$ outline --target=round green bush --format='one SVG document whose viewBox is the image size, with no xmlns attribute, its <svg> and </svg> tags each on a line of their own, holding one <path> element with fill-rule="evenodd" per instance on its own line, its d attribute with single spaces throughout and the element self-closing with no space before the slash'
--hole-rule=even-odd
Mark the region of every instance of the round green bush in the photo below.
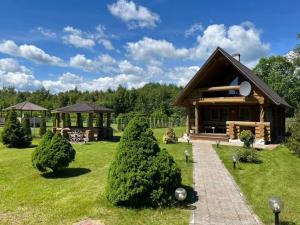
<svg viewBox="0 0 300 225">
<path fill-rule="evenodd" d="M 1 139 L 4 145 L 10 148 L 22 148 L 29 147 L 31 144 L 31 140 L 32 140 L 31 136 L 27 135 L 24 129 L 17 118 L 17 114 L 14 110 L 9 112 L 5 120 L 5 123 L 4 128 L 1 134 Z"/>
<path fill-rule="evenodd" d="M 106 190 L 107 199 L 112 203 L 116 205 L 123 205 L 133 207 L 150 206 L 154 207 L 170 205 L 174 203 L 174 190 L 181 185 L 181 174 L 180 170 L 176 165 L 173 158 L 164 149 L 161 150 L 145 118 L 141 117 L 135 117 L 130 121 L 125 130 L 118 147 L 116 155 L 109 169 L 108 180 Z"/>
<path fill-rule="evenodd" d="M 244 147 L 249 148 L 250 148 L 250 147 L 253 143 L 255 139 L 255 138 L 252 132 L 250 131 L 252 130 L 243 130 L 240 135 L 240 139 L 243 143 L 244 141 Z"/>
<path fill-rule="evenodd" d="M 257 151 L 255 149 L 243 148 L 241 149 L 239 149 L 237 153 L 238 160 L 241 162 L 252 163 L 260 163 L 261 161 L 258 154 L 257 155 Z"/>
<path fill-rule="evenodd" d="M 32 162 L 33 166 L 39 170 L 39 171 L 44 172 L 50 169 L 54 172 L 59 172 L 64 168 L 68 167 L 70 162 L 74 161 L 76 152 L 72 146 L 69 141 L 59 134 L 54 134 L 50 131 L 47 131 L 43 137 L 39 145 L 35 150 L 32 155 Z"/>
</svg>

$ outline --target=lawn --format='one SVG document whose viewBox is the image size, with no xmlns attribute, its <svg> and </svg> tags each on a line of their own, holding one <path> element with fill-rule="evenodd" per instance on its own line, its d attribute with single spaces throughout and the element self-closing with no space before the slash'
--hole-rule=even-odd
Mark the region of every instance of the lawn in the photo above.
<svg viewBox="0 0 300 225">
<path fill-rule="evenodd" d="M 272 212 L 268 207 L 268 198 L 271 196 L 280 196 L 284 202 L 285 207 L 280 216 L 283 225 L 291 225 L 300 224 L 300 159 L 291 153 L 287 148 L 282 145 L 273 150 L 265 150 L 258 152 L 263 163 L 259 164 L 239 163 L 237 170 L 233 170 L 231 158 L 237 147 L 225 146 L 221 146 L 218 148 L 214 146 L 223 162 L 235 179 L 242 191 L 246 196 L 248 201 L 257 215 L 261 218 L 264 223 L 268 225 L 274 223 Z"/>
<path fill-rule="evenodd" d="M 190 211 L 176 208 L 154 209 L 149 208 L 141 209 L 132 209 L 116 207 L 107 202 L 104 193 L 107 174 L 109 166 L 117 147 L 118 142 L 106 142 L 102 141 L 85 144 L 73 144 L 77 152 L 75 163 L 74 161 L 63 177 L 41 176 L 31 165 L 31 154 L 34 148 L 22 149 L 8 149 L 1 145 L 0 146 L 0 224 L 45 224 L 49 225 L 66 224 L 71 224 L 79 220 L 86 218 L 92 218 L 100 220 L 107 225 L 158 224 L 168 224 L 173 225 L 188 224 Z M 165 148 L 172 154 L 182 171 L 184 185 L 192 186 L 192 164 L 186 164 L 183 159 L 183 152 L 187 149 L 191 152 L 191 146 L 182 143 L 173 145 L 160 145 Z M 165 129 L 154 129 L 159 141 Z M 178 134 L 183 132 L 183 128 L 176 129 Z M 33 144 L 37 144 L 36 140 Z"/>
</svg>

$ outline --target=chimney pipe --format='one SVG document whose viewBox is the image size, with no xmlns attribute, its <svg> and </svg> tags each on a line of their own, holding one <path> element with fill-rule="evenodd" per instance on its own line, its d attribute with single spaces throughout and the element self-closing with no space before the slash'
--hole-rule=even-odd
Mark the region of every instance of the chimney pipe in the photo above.
<svg viewBox="0 0 300 225">
<path fill-rule="evenodd" d="M 234 53 L 236 54 L 232 54 L 232 58 L 233 56 L 236 60 L 240 61 L 240 53 Z"/>
</svg>

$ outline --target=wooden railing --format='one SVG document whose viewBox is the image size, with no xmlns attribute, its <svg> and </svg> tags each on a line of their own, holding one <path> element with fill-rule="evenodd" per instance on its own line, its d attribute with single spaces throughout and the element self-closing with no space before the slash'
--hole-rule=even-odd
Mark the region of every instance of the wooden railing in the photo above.
<svg viewBox="0 0 300 225">
<path fill-rule="evenodd" d="M 271 141 L 270 122 L 259 122 L 237 121 L 226 121 L 226 133 L 229 137 L 231 139 L 238 139 L 240 138 L 240 134 L 243 129 L 247 129 L 247 127 L 251 129 L 251 127 L 254 127 L 255 135 L 255 139 L 258 140 L 263 139 L 265 142 L 270 141 Z"/>
</svg>

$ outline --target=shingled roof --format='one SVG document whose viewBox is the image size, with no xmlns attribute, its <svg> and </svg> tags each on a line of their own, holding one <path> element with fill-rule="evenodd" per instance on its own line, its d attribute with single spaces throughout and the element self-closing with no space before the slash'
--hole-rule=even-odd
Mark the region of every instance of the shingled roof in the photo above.
<svg viewBox="0 0 300 225">
<path fill-rule="evenodd" d="M 273 90 L 263 81 L 250 69 L 237 60 L 220 47 L 217 47 L 217 48 L 213 53 L 203 65 L 197 72 L 195 75 L 181 92 L 180 92 L 175 101 L 175 105 L 181 105 L 182 100 L 184 99 L 197 84 L 197 80 L 205 75 L 204 71 L 213 60 L 216 57 L 217 53 L 221 53 L 238 71 L 261 91 L 262 91 L 264 95 L 270 99 L 274 104 L 283 106 L 291 108 L 291 106 Z"/>
<path fill-rule="evenodd" d="M 22 102 L 4 109 L 2 110 L 14 110 L 12 109 L 23 111 L 47 111 L 49 110 L 43 107 L 27 101 L 23 102 Z"/>
<path fill-rule="evenodd" d="M 113 112 L 113 110 L 105 107 L 103 106 L 99 106 L 91 103 L 83 102 L 82 103 L 78 103 L 73 105 L 70 105 L 65 107 L 59 108 L 52 110 L 52 113 L 89 113 L 106 112 Z"/>
</svg>

